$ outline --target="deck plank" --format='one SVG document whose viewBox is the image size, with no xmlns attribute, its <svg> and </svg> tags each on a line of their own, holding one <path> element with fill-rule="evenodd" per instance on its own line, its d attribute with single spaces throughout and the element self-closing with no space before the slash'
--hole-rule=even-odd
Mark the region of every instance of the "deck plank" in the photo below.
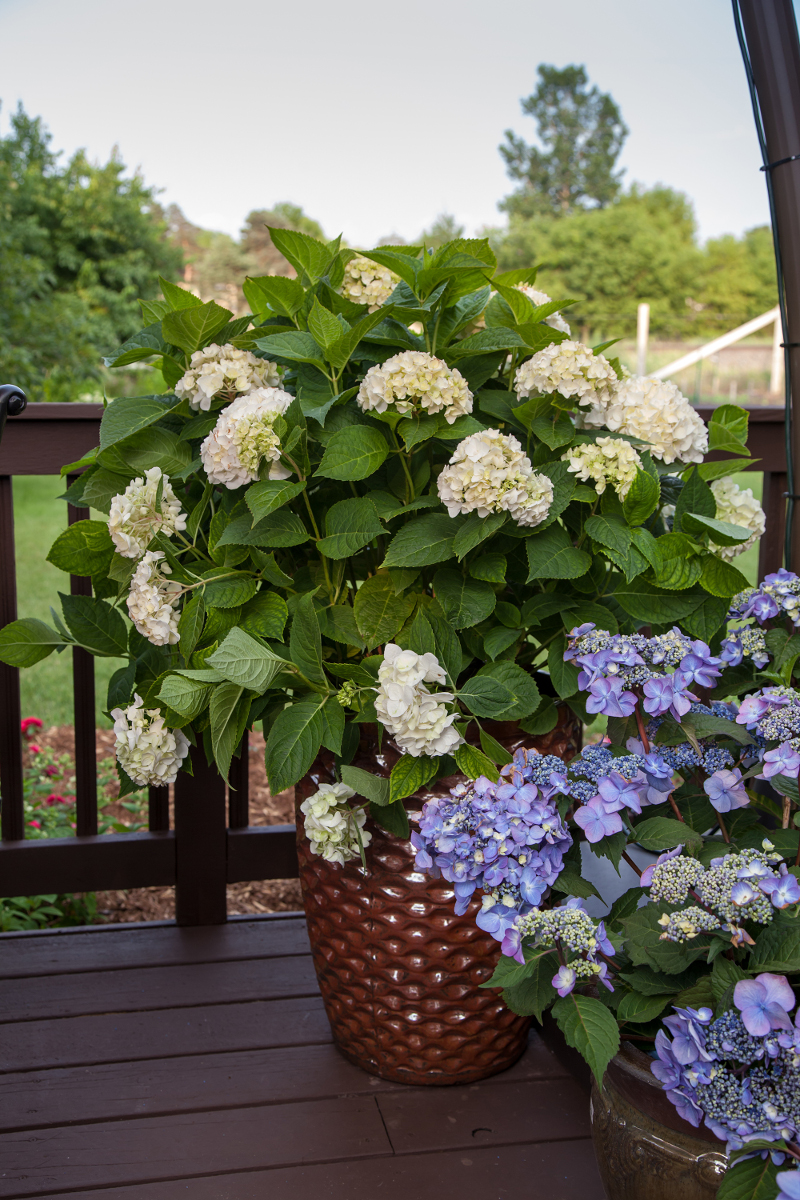
<svg viewBox="0 0 800 1200">
<path fill-rule="evenodd" d="M 420 1098 L 420 1092 L 367 1074 L 346 1059 L 330 1044 L 147 1060 L 134 1063 L 113 1063 L 90 1067 L 25 1072 L 0 1076 L 0 1130 L 11 1131 L 67 1124 L 223 1108 L 392 1091 Z M 527 1050 L 516 1065 L 496 1078 L 506 1087 L 531 1080 L 554 1080 L 565 1072 L 535 1033 Z M 468 1122 L 484 1101 L 470 1088 L 466 1106 L 456 1099 L 462 1089 L 435 1089 L 437 1096 L 422 1095 L 423 1106 L 429 1099 L 438 1110 L 444 1101 L 460 1105 Z M 383 1113 L 395 1150 L 409 1123 L 404 1110 L 394 1109 Z M 396 1135 L 390 1124 L 394 1120 L 401 1131 Z M 585 1115 L 586 1103 L 582 1096 L 582 1111 Z M 478 1123 L 486 1124 L 485 1112 Z"/>
<path fill-rule="evenodd" d="M 433 1154 L 410 1155 L 234 1174 L 129 1187 L 70 1193 L 69 1200 L 283 1200 L 399 1200 L 439 1198 L 451 1200 L 606 1200 L 590 1140 L 580 1139 L 564 1143 L 484 1148 Z M 53 1200 L 62 1193 L 49 1193 L 46 1200 Z"/>
<path fill-rule="evenodd" d="M 17 1133 L 0 1135 L 0 1197 L 24 1197 L 58 1189 L 66 1191 L 100 1185 L 129 1184 L 311 1162 L 346 1160 L 392 1152 L 374 1097 L 345 1098 L 282 1105 L 197 1113 L 99 1124 L 58 1127 L 35 1134 Z"/>
<path fill-rule="evenodd" d="M 145 1011 L 180 1007 L 317 995 L 318 987 L 310 954 L 278 958 L 251 959 L 224 963 L 207 963 L 143 968 L 137 971 L 122 970 L 96 971 L 7 980 L 0 987 L 0 1023 L 25 1021 L 113 1012 Z"/>
<path fill-rule="evenodd" d="M 331 1042 L 331 1031 L 320 996 L 307 998 L 251 1002 L 233 1006 L 215 1005 L 210 1007 L 178 1008 L 145 1013 L 108 1014 L 6 1025 L 0 1038 L 0 1071 L 16 1071 L 151 1059 L 155 1056 L 193 1055 L 214 1052 L 263 1049 L 274 1046 L 315 1044 Z"/>
<path fill-rule="evenodd" d="M 108 926 L 34 934 L 28 936 L 0 935 L 0 980 L 6 979 L 98 970 L 121 969 L 228 961 L 258 957 L 276 957 L 309 953 L 310 948 L 304 918 L 295 916 L 229 923 L 225 925 L 188 928 L 165 925 L 153 928 L 138 925 L 128 929 Z"/>
</svg>

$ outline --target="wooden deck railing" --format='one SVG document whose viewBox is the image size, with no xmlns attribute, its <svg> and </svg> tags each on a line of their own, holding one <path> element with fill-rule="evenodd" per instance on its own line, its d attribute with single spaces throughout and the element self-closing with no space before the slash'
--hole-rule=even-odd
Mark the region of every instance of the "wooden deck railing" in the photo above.
<svg viewBox="0 0 800 1200">
<path fill-rule="evenodd" d="M 175 885 L 177 923 L 188 925 L 222 923 L 226 918 L 226 884 L 241 881 L 288 878 L 298 875 L 293 826 L 249 827 L 248 805 L 248 757 L 246 744 L 231 766 L 231 791 L 214 771 L 195 755 L 193 777 L 180 773 L 175 787 L 174 828 L 169 827 L 168 789 L 150 788 L 148 832 L 98 835 L 95 733 L 94 659 L 88 652 L 74 647 L 73 658 L 77 831 L 72 838 L 25 840 L 18 670 L 0 663 L 0 793 L 2 797 L 0 855 L 0 896 L 10 896 Z M 98 442 L 102 406 L 87 404 L 30 404 L 24 413 L 7 421 L 0 448 L 0 628 L 17 617 L 17 598 L 12 483 L 13 475 L 57 475 L 64 463 L 75 461 Z M 749 443 L 758 470 L 763 470 L 767 531 L 761 542 L 759 575 L 778 568 L 782 563 L 786 473 L 782 408 L 752 410 Z M 90 580 L 72 576 L 72 594 L 86 594 Z M 69 507 L 69 522 L 88 517 L 88 510 Z M 711 410 L 699 409 L 706 420 Z"/>
</svg>

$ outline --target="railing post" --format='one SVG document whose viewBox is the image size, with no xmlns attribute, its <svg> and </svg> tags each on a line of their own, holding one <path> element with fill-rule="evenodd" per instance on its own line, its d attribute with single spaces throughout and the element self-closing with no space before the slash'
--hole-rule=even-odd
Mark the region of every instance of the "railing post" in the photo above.
<svg viewBox="0 0 800 1200">
<path fill-rule="evenodd" d="M 232 759 L 229 774 L 228 805 L 229 813 L 229 828 L 234 829 L 248 828 L 249 822 L 249 733 L 245 731 L 239 751 Z"/>
<path fill-rule="evenodd" d="M 787 473 L 764 471 L 763 478 L 762 504 L 766 519 L 766 529 L 760 540 L 759 551 L 758 580 L 762 581 L 767 574 L 777 571 L 783 564 L 784 553 Z"/>
<path fill-rule="evenodd" d="M 2 838 L 7 841 L 24 839 L 23 780 L 21 734 L 20 730 L 21 716 L 19 669 L 0 663 L 0 795 L 2 799 Z M 17 610 L 12 477 L 3 474 L 0 478 L 0 628 L 17 619 Z"/>
<path fill-rule="evenodd" d="M 73 647 L 74 733 L 76 777 L 76 836 L 95 836 L 98 830 L 96 735 L 94 657 L 82 647 Z M 70 591 L 73 596 L 91 596 L 92 590 L 90 578 L 70 575 Z M 68 509 L 68 525 L 90 518 L 90 510 L 69 504 Z M 73 482 L 80 476 L 69 475 L 68 484 Z"/>
<path fill-rule="evenodd" d="M 202 745 L 190 750 L 193 776 L 179 771 L 175 786 L 176 892 L 176 920 L 179 925 L 207 925 L 224 923 L 227 919 L 226 883 L 227 879 L 227 839 L 225 801 L 225 783 L 214 765 L 208 766 Z"/>
<path fill-rule="evenodd" d="M 165 787 L 149 787 L 148 792 L 148 828 L 150 832 L 165 832 L 169 830 L 169 786 Z"/>
</svg>

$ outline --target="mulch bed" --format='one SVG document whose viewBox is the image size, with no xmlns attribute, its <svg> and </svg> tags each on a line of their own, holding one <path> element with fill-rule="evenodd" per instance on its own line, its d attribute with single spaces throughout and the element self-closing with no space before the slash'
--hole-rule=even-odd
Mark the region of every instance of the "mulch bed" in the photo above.
<svg viewBox="0 0 800 1200">
<path fill-rule="evenodd" d="M 153 888 L 97 892 L 98 920 L 103 924 L 174 919 L 174 888 Z M 294 820 L 294 788 L 288 789 L 273 797 L 268 787 L 264 762 L 264 740 L 261 733 L 250 733 L 249 755 L 250 825 L 291 824 Z M 228 885 L 228 915 L 300 910 L 302 906 L 299 880 L 259 881 Z M 36 743 L 74 761 L 74 731 L 72 726 L 54 726 L 37 732 Z M 105 815 L 128 826 L 138 818 L 115 800 L 117 787 L 113 781 L 105 788 L 108 802 L 103 809 Z M 97 729 L 96 738 L 98 764 L 114 755 L 114 736 L 111 730 Z M 31 756 L 25 745 L 26 761 Z"/>
</svg>

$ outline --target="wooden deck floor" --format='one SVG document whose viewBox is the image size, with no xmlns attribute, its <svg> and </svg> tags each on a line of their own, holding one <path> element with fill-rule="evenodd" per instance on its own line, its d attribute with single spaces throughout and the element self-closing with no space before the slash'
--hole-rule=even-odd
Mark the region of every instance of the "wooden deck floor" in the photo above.
<svg viewBox="0 0 800 1200">
<path fill-rule="evenodd" d="M 73 1200 L 422 1200 L 604 1200 L 589 1138 L 588 1099 L 536 1036 L 516 1067 L 484 1083 L 467 1087 L 417 1089 L 376 1080 L 349 1063 L 335 1049 L 316 984 L 302 917 L 231 920 L 226 926 L 183 929 L 167 924 L 0 936 L 0 1198 L 69 1196 Z"/>
</svg>

